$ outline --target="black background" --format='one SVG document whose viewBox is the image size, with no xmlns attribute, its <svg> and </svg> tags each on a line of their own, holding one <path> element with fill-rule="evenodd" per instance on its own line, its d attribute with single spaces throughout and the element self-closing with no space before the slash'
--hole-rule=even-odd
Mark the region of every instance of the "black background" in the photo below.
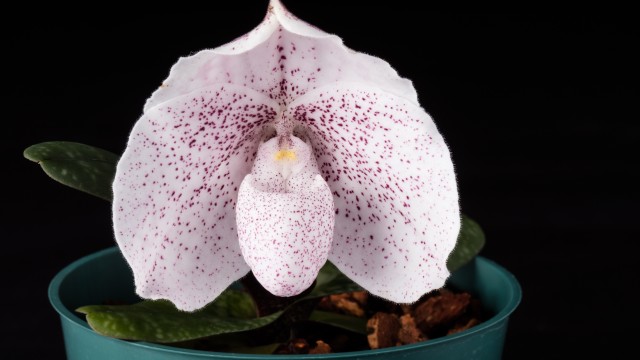
<svg viewBox="0 0 640 360">
<path fill-rule="evenodd" d="M 631 17 L 599 15 L 517 14 L 461 14 L 424 12 L 408 2 L 394 1 L 384 6 L 361 6 L 343 1 L 331 6 L 327 1 L 285 2 L 293 13 L 326 31 L 340 35 L 350 48 L 376 55 L 390 62 L 402 76 L 412 79 L 424 108 L 432 115 L 450 147 L 458 175 L 462 209 L 484 227 L 488 243 L 482 254 L 505 266 L 520 280 L 525 296 L 511 319 L 504 359 L 554 359 L 621 355 L 638 332 L 637 277 L 638 159 L 638 83 L 635 73 L 638 61 L 631 52 L 638 44 L 638 32 Z M 104 12 L 62 17 L 10 14 L 21 26 L 3 25 L 4 90 L 2 200 L 2 321 L 0 325 L 3 359 L 65 358 L 57 315 L 47 302 L 47 285 L 56 272 L 75 259 L 113 245 L 109 203 L 68 188 L 48 179 L 38 166 L 22 158 L 23 148 L 48 139 L 84 142 L 119 153 L 123 151 L 129 131 L 140 114 L 145 100 L 167 75 L 170 67 L 181 56 L 223 44 L 246 32 L 262 21 L 267 0 L 239 2 L 193 13 L 167 12 L 158 13 Z"/>
</svg>

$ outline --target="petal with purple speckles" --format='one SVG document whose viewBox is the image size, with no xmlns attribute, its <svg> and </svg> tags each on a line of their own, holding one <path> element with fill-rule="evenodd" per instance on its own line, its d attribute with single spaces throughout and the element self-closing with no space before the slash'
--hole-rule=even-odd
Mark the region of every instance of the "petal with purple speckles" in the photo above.
<svg viewBox="0 0 640 360">
<path fill-rule="evenodd" d="M 333 239 L 334 217 L 335 213 L 332 194 L 327 184 L 319 174 L 315 159 L 309 145 L 297 137 L 273 138 L 260 146 L 252 172 L 243 181 L 238 195 L 237 216 L 240 246 L 244 257 L 259 282 L 272 293 L 279 296 L 293 296 L 299 294 L 311 286 L 322 266 L 326 262 Z"/>
<path fill-rule="evenodd" d="M 219 85 L 201 89 L 165 102 L 145 112 L 132 131 L 126 150 L 118 164 L 114 186 L 113 218 L 116 240 L 134 273 L 137 293 L 144 298 L 172 300 L 182 310 L 194 310 L 203 306 L 217 297 L 227 286 L 247 273 L 249 269 L 241 254 L 238 241 L 234 208 L 241 181 L 251 169 L 257 146 L 266 127 L 275 117 L 278 106 L 274 101 L 255 91 L 230 85 Z"/>
<path fill-rule="evenodd" d="M 413 302 L 427 292 L 442 286 L 449 274 L 446 261 L 456 242 L 460 224 L 458 197 L 454 171 L 449 151 L 431 118 L 422 108 L 405 99 L 373 87 L 343 83 L 312 91 L 290 105 L 287 115 L 306 127 L 319 165 L 319 170 L 333 192 L 336 209 L 335 237 L 329 259 L 347 275 L 373 294 L 401 303 Z"/>
<path fill-rule="evenodd" d="M 252 31 L 230 43 L 214 49 L 201 51 L 192 56 L 181 58 L 172 68 L 168 77 L 163 84 L 147 101 L 145 110 L 167 100 L 213 84 L 232 84 L 249 87 L 278 101 L 282 106 L 311 90 L 339 81 L 367 83 L 406 98 L 417 104 L 417 95 L 410 81 L 398 76 L 388 63 L 378 58 L 348 49 L 337 36 L 328 34 L 298 19 L 286 10 L 278 0 L 272 0 L 264 21 Z"/>
<path fill-rule="evenodd" d="M 328 257 L 345 273 L 374 294 L 399 302 L 412 302 L 425 293 L 442 285 L 447 277 L 446 260 L 454 245 L 460 225 L 456 182 L 449 151 L 430 117 L 421 108 L 411 82 L 401 77 L 383 60 L 348 49 L 337 36 L 328 34 L 294 17 L 276 0 L 271 0 L 266 18 L 255 30 L 231 43 L 178 60 L 163 84 L 146 102 L 143 115 L 134 128 L 118 168 L 114 185 L 114 227 L 117 241 L 134 272 L 137 291 L 142 297 L 168 299 L 184 310 L 196 310 L 215 298 L 223 289 L 251 269 L 262 284 L 276 295 L 291 296 L 307 289 Z"/>
</svg>

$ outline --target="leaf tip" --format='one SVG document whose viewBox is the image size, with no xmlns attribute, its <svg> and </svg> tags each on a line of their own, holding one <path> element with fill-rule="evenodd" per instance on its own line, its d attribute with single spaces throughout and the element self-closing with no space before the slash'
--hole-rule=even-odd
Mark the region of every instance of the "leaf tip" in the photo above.
<svg viewBox="0 0 640 360">
<path fill-rule="evenodd" d="M 35 144 L 28 147 L 23 151 L 23 156 L 27 159 L 34 162 L 39 163 L 40 159 L 37 156 L 36 150 L 39 144 Z"/>
<path fill-rule="evenodd" d="M 87 315 L 90 313 L 90 306 L 83 306 L 76 309 L 74 310 L 77 312 L 82 314 Z"/>
</svg>

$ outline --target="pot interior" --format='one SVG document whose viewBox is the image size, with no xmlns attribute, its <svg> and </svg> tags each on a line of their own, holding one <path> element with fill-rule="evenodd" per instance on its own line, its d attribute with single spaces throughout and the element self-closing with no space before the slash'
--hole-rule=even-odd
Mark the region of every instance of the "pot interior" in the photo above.
<svg viewBox="0 0 640 360">
<path fill-rule="evenodd" d="M 68 356 L 75 358 L 69 348 L 81 341 L 68 339 L 67 334 L 76 333 L 92 341 L 109 340 L 114 348 L 120 343 L 129 348 L 135 347 L 137 351 L 163 350 L 173 353 L 190 354 L 199 358 L 217 354 L 226 357 L 231 354 L 217 353 L 208 353 L 202 351 L 179 349 L 172 347 L 141 342 L 129 342 L 103 337 L 93 332 L 84 319 L 83 315 L 73 311 L 81 306 L 108 302 L 119 303 L 131 303 L 141 300 L 134 292 L 134 285 L 132 272 L 116 246 L 85 257 L 73 263 L 58 273 L 51 283 L 49 289 L 49 297 L 53 306 L 60 315 L 62 320 Z M 345 354 L 357 355 L 386 354 L 388 359 L 403 355 L 398 351 L 423 351 L 428 346 L 434 352 L 446 344 L 459 342 L 456 352 L 460 353 L 460 358 L 468 358 L 469 354 L 477 352 L 477 348 L 487 348 L 491 342 L 486 338 L 470 341 L 465 339 L 474 334 L 482 336 L 495 332 L 493 352 L 499 359 L 509 316 L 519 303 L 521 298 L 521 289 L 515 277 L 506 270 L 492 261 L 482 257 L 478 257 L 454 273 L 449 280 L 450 285 L 458 289 L 467 291 L 480 299 L 485 310 L 490 313 L 491 317 L 479 325 L 459 333 L 419 343 L 366 352 L 336 353 L 329 357 L 341 357 Z M 477 342 L 473 351 L 466 349 L 464 343 L 472 343 Z M 249 355 L 245 358 L 258 359 L 267 355 Z M 291 355 L 286 355 L 286 359 L 296 359 Z M 422 358 L 423 353 L 416 357 Z"/>
</svg>

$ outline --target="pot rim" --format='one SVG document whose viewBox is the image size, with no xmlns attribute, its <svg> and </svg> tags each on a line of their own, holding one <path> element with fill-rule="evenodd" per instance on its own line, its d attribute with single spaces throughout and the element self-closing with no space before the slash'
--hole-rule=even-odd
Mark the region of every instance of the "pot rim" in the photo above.
<svg viewBox="0 0 640 360">
<path fill-rule="evenodd" d="M 434 346 L 476 333 L 483 331 L 505 320 L 518 306 L 522 297 L 522 289 L 514 275 L 497 263 L 482 256 L 476 256 L 475 261 L 495 269 L 508 285 L 504 290 L 508 293 L 508 302 L 497 314 L 477 325 L 458 333 L 417 343 L 380 349 L 324 354 L 282 355 L 251 354 L 220 352 L 186 349 L 141 341 L 139 342 L 106 337 L 111 340 L 126 343 L 132 346 L 159 350 L 172 353 L 208 356 L 227 359 L 238 359 L 238 357 L 260 360 L 281 358 L 285 359 L 319 358 L 330 358 L 334 359 L 370 356 L 393 353 L 400 351 L 410 351 L 427 346 Z M 115 253 L 120 251 L 117 245 L 109 248 L 87 255 L 71 263 L 56 274 L 49 284 L 48 293 L 49 301 L 60 316 L 87 331 L 93 331 L 85 320 L 76 315 L 64 305 L 59 295 L 59 289 L 65 278 L 79 267 L 98 258 Z"/>
</svg>

